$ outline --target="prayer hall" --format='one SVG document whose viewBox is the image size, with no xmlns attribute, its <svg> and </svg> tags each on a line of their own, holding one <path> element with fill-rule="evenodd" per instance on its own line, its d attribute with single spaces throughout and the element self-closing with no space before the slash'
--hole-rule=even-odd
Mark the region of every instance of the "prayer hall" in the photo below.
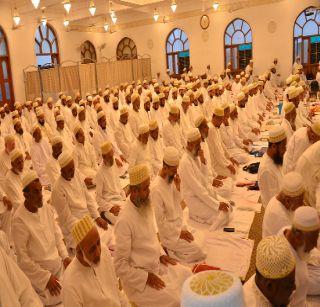
<svg viewBox="0 0 320 307">
<path fill-rule="evenodd" d="M 0 307 L 320 307 L 320 0 L 0 0 Z"/>
</svg>

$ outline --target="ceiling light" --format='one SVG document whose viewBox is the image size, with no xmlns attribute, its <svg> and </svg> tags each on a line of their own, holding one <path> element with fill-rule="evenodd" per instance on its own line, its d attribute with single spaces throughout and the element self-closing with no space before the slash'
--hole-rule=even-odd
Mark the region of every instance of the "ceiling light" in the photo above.
<svg viewBox="0 0 320 307">
<path fill-rule="evenodd" d="M 171 7 L 172 12 L 175 13 L 176 9 L 177 9 L 177 5 L 175 0 L 172 0 Z"/>
<path fill-rule="evenodd" d="M 47 18 L 44 16 L 42 16 L 41 21 L 42 25 L 45 26 L 46 26 L 47 22 Z"/>
<path fill-rule="evenodd" d="M 104 31 L 107 32 L 108 32 L 109 28 L 109 24 L 107 23 L 105 23 L 103 27 L 104 27 Z"/>
<path fill-rule="evenodd" d="M 18 26 L 20 23 L 21 19 L 18 12 L 17 11 L 16 7 L 14 10 L 13 20 L 15 25 Z"/>
<path fill-rule="evenodd" d="M 92 17 L 93 15 L 94 17 L 96 10 L 96 8 L 94 4 L 93 0 L 90 1 L 89 11 Z"/>
<path fill-rule="evenodd" d="M 159 17 L 159 14 L 156 8 L 154 11 L 153 19 L 154 17 L 155 22 L 157 22 Z"/>
<path fill-rule="evenodd" d="M 214 2 L 213 4 L 213 8 L 216 12 L 217 11 L 219 7 L 219 3 L 218 2 Z"/>
<path fill-rule="evenodd" d="M 32 3 L 35 9 L 37 9 L 40 3 L 40 0 L 31 0 Z"/>
<path fill-rule="evenodd" d="M 117 16 L 115 14 L 111 16 L 111 17 L 113 24 L 116 24 L 117 20 Z"/>
<path fill-rule="evenodd" d="M 64 8 L 69 15 L 71 9 L 71 5 L 70 0 L 65 0 L 63 4 Z"/>
<path fill-rule="evenodd" d="M 63 22 L 64 26 L 67 27 L 68 27 L 70 22 L 69 21 L 66 17 Z"/>
</svg>

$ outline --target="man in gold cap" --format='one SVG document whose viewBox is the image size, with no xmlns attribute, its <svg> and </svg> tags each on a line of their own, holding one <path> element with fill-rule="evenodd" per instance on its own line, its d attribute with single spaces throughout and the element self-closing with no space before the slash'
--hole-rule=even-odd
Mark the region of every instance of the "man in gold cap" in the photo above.
<svg viewBox="0 0 320 307">
<path fill-rule="evenodd" d="M 130 196 L 118 219 L 115 228 L 116 249 L 114 261 L 116 271 L 122 282 L 125 291 L 130 301 L 138 306 L 151 306 L 155 307 L 159 306 L 180 306 L 180 295 L 183 282 L 192 273 L 187 269 L 177 264 L 175 260 L 167 256 L 163 250 L 158 240 L 154 224 L 154 218 L 149 195 L 150 179 L 150 175 L 148 166 L 140 163 L 129 170 L 130 188 Z"/>
<path fill-rule="evenodd" d="M 266 207 L 272 197 L 279 193 L 282 179 L 283 175 L 282 169 L 283 159 L 286 149 L 287 137 L 284 129 L 280 126 L 276 126 L 269 131 L 269 137 L 268 150 L 264 155 L 260 163 L 258 174 L 258 181 L 261 194 L 261 200 L 264 207 Z"/>
<path fill-rule="evenodd" d="M 287 102 L 284 106 L 284 110 L 285 114 L 283 119 L 282 120 L 281 125 L 284 129 L 286 133 L 287 137 L 287 141 L 289 142 L 292 136 L 296 129 L 295 123 L 297 112 L 296 114 L 296 109 L 294 104 L 291 102 Z"/>
<path fill-rule="evenodd" d="M 244 286 L 244 294 L 246 306 L 250 307 L 273 306 L 289 306 L 290 298 L 295 288 L 295 274 L 296 262 L 288 243 L 283 237 L 271 236 L 261 240 L 257 247 L 256 262 L 256 274 L 249 279 Z"/>
<path fill-rule="evenodd" d="M 90 216 L 85 216 L 76 222 L 72 228 L 72 234 L 76 247 L 76 256 L 71 263 L 65 272 L 62 285 L 63 289 L 63 306 L 82 306 L 91 307 L 102 306 L 123 307 L 121 306 L 129 307 L 130 305 L 124 294 L 120 292 L 117 279 L 113 265 L 111 256 L 108 250 L 105 246 L 101 245 L 99 233 Z"/>
</svg>

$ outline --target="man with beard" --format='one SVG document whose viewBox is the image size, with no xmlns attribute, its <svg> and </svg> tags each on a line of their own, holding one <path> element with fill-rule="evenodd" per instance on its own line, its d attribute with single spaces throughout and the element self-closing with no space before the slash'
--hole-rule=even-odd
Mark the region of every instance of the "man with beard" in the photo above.
<svg viewBox="0 0 320 307">
<path fill-rule="evenodd" d="M 267 152 L 264 155 L 260 163 L 258 174 L 258 182 L 261 194 L 262 205 L 266 208 L 270 200 L 274 196 L 279 193 L 283 175 L 282 169 L 283 159 L 286 149 L 287 137 L 284 129 L 280 126 L 274 126 L 269 132 L 269 140 Z"/>
<path fill-rule="evenodd" d="M 294 214 L 291 228 L 282 229 L 281 233 L 288 241 L 290 243 L 291 249 L 296 261 L 296 269 L 295 273 L 296 289 L 291 299 L 290 306 L 307 306 L 307 294 L 316 295 L 320 295 L 319 276 L 313 274 L 313 270 L 319 270 L 319 264 L 315 265 L 306 265 L 312 259 L 310 252 L 317 247 L 317 241 L 319 237 L 320 223 L 318 212 L 313 208 L 306 206 L 302 206 L 295 211 Z"/>
<path fill-rule="evenodd" d="M 129 111 L 128 107 L 125 106 L 120 109 L 120 115 L 119 120 L 114 136 L 118 147 L 121 151 L 125 159 L 128 160 L 130 155 L 131 150 L 130 150 L 132 145 L 135 140 L 135 138 L 128 122 L 129 116 Z"/>
<path fill-rule="evenodd" d="M 57 179 L 58 179 L 60 171 L 59 163 L 58 162 L 58 158 L 62 152 L 63 146 L 63 142 L 62 138 L 58 135 L 57 135 L 52 138 L 51 142 L 52 151 L 52 155 L 48 161 L 45 170 L 49 180 L 51 188 L 54 184 Z"/>
<path fill-rule="evenodd" d="M 176 261 L 165 254 L 158 240 L 154 223 L 154 219 L 153 212 L 149 196 L 150 192 L 150 175 L 148 166 L 143 164 L 139 164 L 130 169 L 129 173 L 130 185 L 130 196 L 119 217 L 115 227 L 116 250 L 114 261 L 117 274 L 120 278 L 124 289 L 127 294 L 130 301 L 138 306 L 151 306 L 156 307 L 161 306 L 176 307 L 180 306 L 180 298 L 182 285 L 184 281 L 192 273 L 186 268 L 177 264 Z"/>
<path fill-rule="evenodd" d="M 31 281 L 33 287 L 40 297 L 44 305 L 54 305 L 62 302 L 61 293 L 61 286 L 59 280 L 62 276 L 63 269 L 65 269 L 71 261 L 68 255 L 66 248 L 62 239 L 61 232 L 55 220 L 53 212 L 49 204 L 43 202 L 42 187 L 36 172 L 32 171 L 24 176 L 22 180 L 23 193 L 25 200 L 16 211 L 12 223 L 12 231 L 15 249 L 19 266 Z"/>
<path fill-rule="evenodd" d="M 290 172 L 285 175 L 282 180 L 281 184 L 281 188 L 280 192 L 271 199 L 266 208 L 263 220 L 262 233 L 262 237 L 273 235 L 277 235 L 282 228 L 286 226 L 291 224 L 294 212 L 299 207 L 305 205 L 303 200 L 305 191 L 304 184 L 302 178 L 300 174 L 296 172 Z"/>
<path fill-rule="evenodd" d="M 207 167 L 203 152 L 201 148 L 201 134 L 197 128 L 192 128 L 188 131 L 187 138 L 187 145 L 179 166 L 179 172 L 183 188 L 183 198 L 189 209 L 189 214 L 190 218 L 200 223 L 211 225 L 214 221 L 220 221 L 225 224 L 228 220 L 228 214 L 231 209 L 229 203 L 223 198 L 219 196 L 213 188 L 211 179 L 207 175 Z"/>
<path fill-rule="evenodd" d="M 44 137 L 45 137 L 49 140 L 53 137 L 53 133 L 52 130 L 48 124 L 45 120 L 45 118 L 43 110 L 41 108 L 37 108 L 36 111 L 37 120 L 39 125 L 38 125 L 41 130 L 42 133 Z M 31 133 L 33 132 L 31 131 L 30 131 Z"/>
<path fill-rule="evenodd" d="M 73 238 L 76 243 L 76 256 L 67 269 L 64 275 L 62 287 L 63 289 L 63 306 L 78 306 L 95 307 L 99 306 L 118 307 L 129 307 L 130 305 L 124 294 L 120 292 L 117 279 L 113 265 L 111 256 L 107 248 L 101 245 L 99 233 L 92 220 L 89 216 L 85 216 L 73 226 L 72 231 Z"/>
<path fill-rule="evenodd" d="M 285 114 L 284 118 L 282 120 L 281 126 L 283 127 L 286 133 L 287 137 L 287 141 L 289 142 L 292 136 L 296 129 L 295 123 L 297 112 L 296 114 L 296 109 L 294 104 L 291 102 L 287 102 L 284 106 L 284 110 Z"/>
<path fill-rule="evenodd" d="M 134 92 L 131 96 L 132 109 L 130 110 L 129 123 L 131 127 L 133 133 L 135 137 L 138 137 L 138 129 L 140 124 L 143 123 L 143 119 L 142 114 L 139 110 L 140 110 L 140 97 L 138 93 L 136 92 Z"/>
<path fill-rule="evenodd" d="M 163 149 L 164 147 L 162 139 L 159 136 L 159 128 L 158 124 L 156 120 L 151 120 L 149 123 L 149 132 L 150 130 L 149 138 L 148 142 L 150 151 L 151 163 L 153 174 L 157 175 L 162 166 L 163 154 Z"/>
<path fill-rule="evenodd" d="M 139 111 L 140 113 L 141 118 L 144 123 L 148 124 L 151 118 L 151 114 L 150 110 L 151 104 L 149 96 L 146 96 L 144 99 L 143 109 Z"/>
<path fill-rule="evenodd" d="M 80 219 L 84 216 L 90 214 L 97 224 L 100 227 L 106 230 L 108 228 L 107 223 L 100 216 L 97 209 L 97 205 L 92 195 L 88 191 L 84 183 L 84 179 L 75 168 L 75 165 L 72 152 L 65 151 L 59 156 L 58 160 L 61 170 L 60 174 L 61 174 L 55 183 L 52 190 L 52 203 L 58 215 L 58 220 L 67 246 L 70 250 L 73 253 L 76 246 L 72 238 L 71 233 L 72 226 Z"/>
<path fill-rule="evenodd" d="M 20 149 L 25 154 L 25 158 L 26 160 L 30 160 L 31 159 L 30 154 L 30 144 L 32 140 L 32 139 L 29 133 L 24 131 L 24 130 L 22 127 L 20 119 L 17 118 L 13 120 L 13 124 L 15 132 L 15 141 L 18 149 Z"/>
<path fill-rule="evenodd" d="M 204 260 L 206 256 L 201 250 L 199 246 L 194 241 L 194 237 L 188 230 L 183 221 L 183 214 L 181 205 L 182 199 L 180 188 L 180 183 L 181 181 L 177 171 L 179 164 L 179 152 L 173 147 L 166 147 L 164 150 L 163 164 L 161 169 L 152 184 L 151 193 L 151 198 L 155 213 L 161 243 L 166 249 L 169 255 L 173 258 L 186 263 L 199 262 Z"/>
<path fill-rule="evenodd" d="M 102 218 L 109 221 L 114 225 L 123 205 L 126 199 L 126 195 L 121 186 L 119 176 L 119 172 L 117 167 L 115 163 L 113 146 L 111 142 L 107 141 L 101 145 L 101 153 L 103 161 L 99 168 L 97 172 L 96 179 L 96 200 L 99 207 L 98 210 Z"/>
</svg>

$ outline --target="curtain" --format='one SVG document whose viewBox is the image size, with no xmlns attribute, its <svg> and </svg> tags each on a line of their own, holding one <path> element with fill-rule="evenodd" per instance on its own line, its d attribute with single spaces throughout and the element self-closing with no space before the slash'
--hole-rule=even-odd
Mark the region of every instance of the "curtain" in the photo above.
<svg viewBox="0 0 320 307">
<path fill-rule="evenodd" d="M 132 64 L 133 66 L 133 79 L 136 81 L 140 80 L 141 81 L 145 79 L 151 80 L 151 59 L 149 58 L 144 58 L 140 59 L 135 59 Z"/>
<path fill-rule="evenodd" d="M 74 65 L 70 66 L 63 66 L 59 68 L 61 87 L 61 91 L 69 95 L 73 96 L 79 92 L 80 92 L 80 81 L 79 74 L 78 65 Z"/>
<path fill-rule="evenodd" d="M 83 97 L 87 92 L 91 94 L 97 90 L 96 85 L 96 72 L 95 65 L 94 63 L 90 63 L 88 64 L 80 64 L 79 67 L 80 82 L 81 86 L 81 91 Z"/>
<path fill-rule="evenodd" d="M 33 100 L 37 97 L 41 97 L 41 87 L 39 73 L 38 71 L 32 71 L 28 72 L 25 72 L 24 74 L 25 80 L 25 84 L 26 100 Z"/>
<path fill-rule="evenodd" d="M 60 91 L 59 68 L 52 68 L 50 69 L 44 69 L 40 70 L 41 79 L 42 83 L 43 97 L 44 101 L 49 97 L 53 97 L 51 98 L 56 99 L 58 98 L 58 94 Z"/>
<path fill-rule="evenodd" d="M 111 81 L 109 74 L 109 63 L 107 62 L 101 62 L 103 63 L 98 63 L 96 64 L 97 74 L 97 78 L 98 88 L 104 89 L 107 85 L 110 85 L 110 81 Z"/>
</svg>

